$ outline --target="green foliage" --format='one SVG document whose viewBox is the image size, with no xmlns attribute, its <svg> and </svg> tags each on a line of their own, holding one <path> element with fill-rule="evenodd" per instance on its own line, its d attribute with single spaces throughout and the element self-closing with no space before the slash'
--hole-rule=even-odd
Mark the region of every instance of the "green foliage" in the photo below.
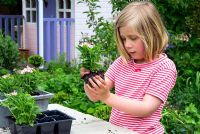
<svg viewBox="0 0 200 134">
<path fill-rule="evenodd" d="M 4 36 L 0 31 L 0 67 L 2 67 L 9 70 L 13 70 L 17 65 L 19 58 L 19 54 L 18 47 L 17 43 L 16 43 L 13 41 L 12 40 L 9 36 Z"/>
<path fill-rule="evenodd" d="M 80 78 L 80 76 L 78 72 L 74 73 L 73 72 L 70 74 L 65 74 L 64 72 L 62 73 L 63 72 L 58 72 L 61 69 L 58 69 L 56 73 L 55 71 L 55 74 L 53 74 L 50 76 L 48 77 L 50 78 L 42 83 L 45 84 L 45 90 L 50 91 L 48 92 L 56 93 L 63 90 L 64 91 L 68 94 L 75 94 L 79 93 L 83 86 L 83 84 Z"/>
<path fill-rule="evenodd" d="M 114 27 L 112 22 L 109 22 L 103 19 L 98 19 L 98 23 L 95 28 L 95 35 L 91 37 L 93 44 L 99 44 L 101 46 L 100 50 L 103 57 L 104 66 L 105 70 L 104 68 L 105 71 L 110 65 L 119 55 L 117 52 L 117 50 L 114 35 Z"/>
<path fill-rule="evenodd" d="M 87 14 L 87 18 L 88 18 L 86 21 L 86 23 L 90 29 L 92 26 L 92 28 L 96 27 L 94 26 L 97 25 L 98 21 L 97 23 L 96 16 L 100 13 L 95 10 L 98 8 L 99 8 L 101 7 L 97 5 L 97 2 L 99 2 L 99 0 L 79 0 L 78 3 L 84 3 L 89 9 L 89 11 L 82 12 L 86 14 Z"/>
<path fill-rule="evenodd" d="M 162 114 L 163 116 L 162 120 L 162 124 L 165 126 L 166 134 L 175 134 L 179 133 L 192 134 L 199 134 L 200 132 L 200 127 L 199 129 L 200 123 L 200 112 L 195 106 L 195 105 L 191 103 L 192 104 L 187 105 L 183 111 L 179 111 L 172 108 L 167 107 L 163 110 Z"/>
<path fill-rule="evenodd" d="M 40 110 L 35 101 L 31 96 L 32 95 L 21 93 L 16 94 L 18 95 L 9 95 L 5 101 L 3 101 L 1 105 L 8 107 L 12 115 L 16 120 L 16 124 L 21 125 L 33 125 L 37 115 L 38 114 L 40 113 Z"/>
<path fill-rule="evenodd" d="M 62 103 L 68 99 L 68 94 L 64 91 L 59 91 L 59 93 L 58 91 L 52 99 L 51 98 L 51 103 L 53 103 L 64 104 Z"/>
<path fill-rule="evenodd" d="M 24 91 L 22 92 L 27 93 L 33 95 L 36 91 L 37 89 L 38 91 L 37 87 L 38 81 L 37 76 L 34 72 L 32 73 L 18 74 L 14 75 L 14 79 L 16 84 L 18 88 L 17 87 L 16 91 Z"/>
<path fill-rule="evenodd" d="M 41 77 L 40 73 L 39 73 L 35 71 L 36 72 L 31 73 L 19 74 L 15 74 L 8 76 L 10 77 L 4 78 L 0 78 L 0 92 L 6 93 L 10 93 L 15 91 L 18 92 L 22 92 L 27 93 L 33 95 L 37 92 L 39 83 L 43 80 L 41 79 L 46 79 L 43 77 Z M 48 77 L 48 75 L 44 76 L 47 77 Z"/>
<path fill-rule="evenodd" d="M 3 5 L 11 5 L 9 6 L 13 5 L 16 5 L 17 3 L 18 2 L 22 2 L 19 0 L 0 0 L 0 4 Z"/>
<path fill-rule="evenodd" d="M 98 17 L 96 16 L 100 13 L 96 11 L 96 9 L 101 7 L 97 4 L 100 1 L 98 0 L 92 0 L 94 1 L 86 0 L 80 0 L 80 3 L 84 3 L 84 4 L 88 5 L 89 10 L 83 13 L 87 14 L 88 18 L 87 23 L 89 28 L 91 28 L 92 27 L 95 34 L 90 37 L 89 39 L 89 43 L 95 45 L 95 46 L 98 45 L 99 47 L 97 51 L 96 50 L 97 55 L 99 54 L 101 58 L 101 63 L 102 61 L 104 68 L 101 70 L 106 70 L 109 66 L 118 56 L 114 37 L 114 31 L 113 22 L 110 22 L 106 20 L 102 17 Z"/>
<path fill-rule="evenodd" d="M 102 46 L 98 45 L 94 45 L 93 47 L 88 47 L 88 46 L 84 44 L 81 46 L 80 44 L 77 48 L 80 52 L 81 53 L 80 57 L 81 61 L 81 66 L 86 68 L 92 71 L 93 72 L 97 71 L 101 68 L 103 67 L 100 64 L 101 58 L 100 60 L 101 56 L 100 58 L 100 51 L 101 53 L 100 48 Z"/>
<path fill-rule="evenodd" d="M 84 113 L 89 114 L 94 116 L 108 121 L 110 115 L 111 109 L 111 107 L 108 107 L 108 106 L 104 104 L 99 102 L 95 103 L 91 102 L 87 97 L 83 91 L 81 92 L 77 93 L 79 94 L 68 95 L 68 99 L 63 102 L 63 105 L 77 110 Z"/>
<path fill-rule="evenodd" d="M 94 112 L 93 113 L 89 113 L 96 117 L 100 118 L 104 120 L 107 120 L 107 122 L 109 118 L 111 113 L 111 107 L 108 106 L 104 104 L 100 103 L 96 103 L 95 105 Z"/>
<path fill-rule="evenodd" d="M 199 100 L 200 92 L 199 92 L 197 84 L 196 84 L 199 80 L 198 78 L 200 62 L 200 57 L 199 53 L 200 47 L 199 42 L 200 44 L 200 40 L 195 38 L 190 38 L 189 41 L 182 41 L 174 38 L 178 36 L 172 35 L 171 35 L 173 48 L 168 48 L 166 52 L 171 59 L 175 62 L 178 72 L 178 76 L 175 87 L 174 88 L 171 92 L 168 99 L 172 105 L 176 106 L 178 108 L 183 110 L 183 109 L 185 105 L 189 105 L 190 102 L 193 102 L 199 109 Z"/>
<path fill-rule="evenodd" d="M 5 93 L 7 94 L 17 90 L 19 90 L 20 87 L 18 87 L 15 81 L 14 77 L 9 77 L 7 78 L 0 78 L 0 92 Z"/>
<path fill-rule="evenodd" d="M 65 54 L 60 55 L 62 56 L 58 56 L 58 58 L 54 60 L 52 60 L 48 63 L 45 64 L 45 66 L 48 72 L 52 73 L 59 68 L 60 68 L 66 73 L 74 72 L 72 71 L 78 66 L 74 63 L 76 63 L 76 61 L 72 61 L 71 63 L 67 63 L 66 60 Z"/>
<path fill-rule="evenodd" d="M 2 67 L 0 67 L 0 76 L 2 76 L 8 74 L 10 72 L 8 70 Z"/>
<path fill-rule="evenodd" d="M 180 34 L 181 33 L 187 33 L 192 35 L 195 37 L 200 37 L 200 22 L 199 24 L 200 18 L 200 1 L 192 0 L 151 0 L 156 6 L 163 19 L 168 31 L 173 31 Z M 113 8 L 113 12 L 120 11 L 129 3 L 133 1 L 139 1 L 137 0 L 111 0 L 111 1 Z"/>
<path fill-rule="evenodd" d="M 42 58 L 40 55 L 31 55 L 28 59 L 28 63 L 32 65 L 37 68 L 43 64 L 44 62 L 43 56 Z"/>
<path fill-rule="evenodd" d="M 186 24 L 189 29 L 192 32 L 190 33 L 196 37 L 200 37 L 200 22 L 199 24 L 200 20 L 200 1 L 198 0 L 189 0 L 191 1 L 187 0 L 189 1 L 188 5 L 189 4 L 187 9 L 187 13 L 189 10 L 189 15 L 188 12 L 186 18 L 185 16 L 186 20 Z"/>
</svg>

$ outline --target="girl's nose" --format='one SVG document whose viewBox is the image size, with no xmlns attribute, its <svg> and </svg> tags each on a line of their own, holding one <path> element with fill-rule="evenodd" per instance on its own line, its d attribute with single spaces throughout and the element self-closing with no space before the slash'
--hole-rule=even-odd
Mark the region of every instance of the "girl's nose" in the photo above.
<svg viewBox="0 0 200 134">
<path fill-rule="evenodd" d="M 132 46 L 131 42 L 128 40 L 127 39 L 124 43 L 125 48 L 131 48 Z"/>
</svg>

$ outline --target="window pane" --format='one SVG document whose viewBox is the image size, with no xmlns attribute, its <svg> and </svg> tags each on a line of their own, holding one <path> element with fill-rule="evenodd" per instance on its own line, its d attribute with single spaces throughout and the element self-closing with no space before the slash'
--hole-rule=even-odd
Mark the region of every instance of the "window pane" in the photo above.
<svg viewBox="0 0 200 134">
<path fill-rule="evenodd" d="M 36 1 L 34 0 L 32 0 L 32 8 L 36 8 Z"/>
<path fill-rule="evenodd" d="M 71 18 L 71 13 L 70 12 L 66 12 L 66 18 Z"/>
<path fill-rule="evenodd" d="M 26 11 L 26 18 L 27 22 L 30 22 L 30 11 Z"/>
<path fill-rule="evenodd" d="M 30 8 L 30 0 L 26 0 L 26 8 Z"/>
<path fill-rule="evenodd" d="M 64 16 L 63 12 L 59 12 L 59 18 L 64 18 Z"/>
<path fill-rule="evenodd" d="M 71 9 L 71 0 L 66 0 L 66 9 Z"/>
<path fill-rule="evenodd" d="M 59 9 L 63 9 L 64 8 L 63 5 L 64 5 L 63 0 L 59 0 L 58 3 L 59 1 Z"/>
<path fill-rule="evenodd" d="M 32 22 L 36 22 L 36 11 L 32 11 Z"/>
</svg>

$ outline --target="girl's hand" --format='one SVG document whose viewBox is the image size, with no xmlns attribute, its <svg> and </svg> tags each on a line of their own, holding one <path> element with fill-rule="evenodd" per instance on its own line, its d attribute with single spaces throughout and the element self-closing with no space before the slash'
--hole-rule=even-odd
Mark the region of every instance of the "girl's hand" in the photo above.
<svg viewBox="0 0 200 134">
<path fill-rule="evenodd" d="M 110 89 L 108 88 L 106 83 L 104 79 L 103 80 L 100 76 L 96 75 L 98 76 L 93 77 L 93 81 L 91 78 L 89 80 L 93 87 L 93 88 L 88 85 L 87 85 L 89 90 L 93 91 L 93 92 L 99 100 L 103 101 L 107 99 L 110 95 Z"/>
<path fill-rule="evenodd" d="M 94 102 L 99 101 L 99 99 L 95 92 L 94 91 L 89 85 L 84 83 L 84 89 L 87 96 L 90 100 Z"/>
<path fill-rule="evenodd" d="M 85 74 L 89 74 L 90 72 L 91 71 L 83 67 L 81 67 L 80 70 L 80 77 L 82 78 Z"/>
</svg>

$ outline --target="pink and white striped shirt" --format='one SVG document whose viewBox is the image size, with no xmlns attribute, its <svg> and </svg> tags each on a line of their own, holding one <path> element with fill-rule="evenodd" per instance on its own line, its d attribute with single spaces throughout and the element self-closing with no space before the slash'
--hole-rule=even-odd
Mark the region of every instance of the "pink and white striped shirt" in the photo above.
<svg viewBox="0 0 200 134">
<path fill-rule="evenodd" d="M 114 63 L 110 66 L 105 75 L 107 77 L 114 82 L 115 92 L 118 96 L 122 96 L 128 98 L 142 101 L 145 94 L 149 94 L 158 98 L 163 102 L 157 110 L 149 117 L 141 118 L 127 114 L 118 110 L 113 107 L 110 118 L 110 122 L 116 125 L 130 129 L 141 134 L 160 134 L 164 133 L 164 128 L 160 122 L 162 109 L 167 99 L 168 94 L 175 84 L 177 75 L 176 69 L 175 65 L 172 60 L 169 59 L 166 54 L 162 54 L 161 58 L 155 61 L 149 63 L 139 64 L 134 63 L 134 61 L 131 61 L 126 64 L 123 63 L 122 57 L 120 57 L 114 61 Z"/>
</svg>

